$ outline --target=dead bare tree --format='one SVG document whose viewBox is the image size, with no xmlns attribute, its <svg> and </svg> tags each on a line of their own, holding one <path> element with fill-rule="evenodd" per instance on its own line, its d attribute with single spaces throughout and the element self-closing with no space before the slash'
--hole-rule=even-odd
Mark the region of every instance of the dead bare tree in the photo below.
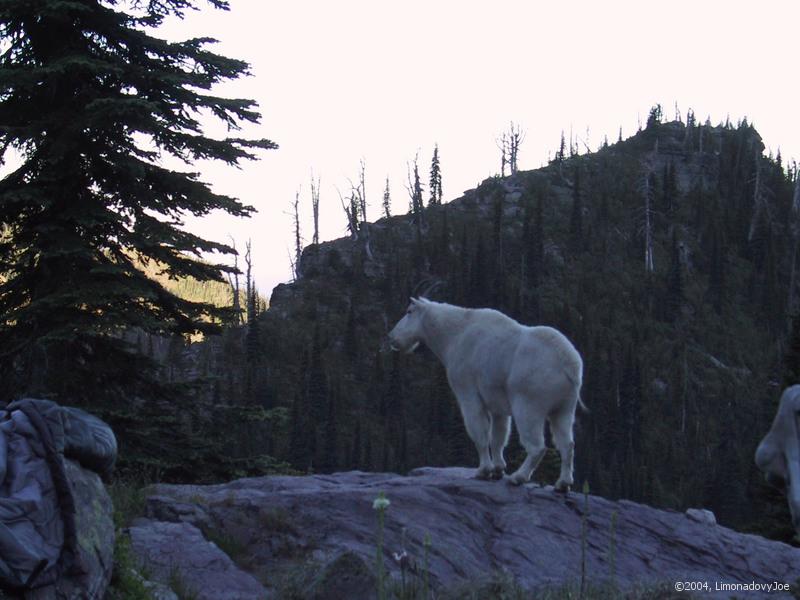
<svg viewBox="0 0 800 600">
<path fill-rule="evenodd" d="M 387 174 L 385 188 L 383 195 L 383 207 L 384 215 L 387 219 L 391 217 L 391 200 L 390 191 L 389 178 Z"/>
<path fill-rule="evenodd" d="M 365 179 L 365 161 L 361 158 L 358 182 L 355 184 L 350 180 L 351 190 L 351 203 L 356 207 L 358 216 L 355 224 L 359 234 L 364 243 L 365 253 L 370 260 L 374 260 L 370 244 L 370 232 L 369 223 L 367 219 L 367 201 Z M 354 211 L 351 206 L 351 213 Z"/>
<path fill-rule="evenodd" d="M 354 241 L 359 239 L 359 221 L 358 204 L 354 193 L 351 192 L 350 198 L 347 202 L 337 187 L 337 193 L 339 197 L 342 208 L 347 220 L 347 229 L 351 237 Z"/>
<path fill-rule="evenodd" d="M 652 196 L 653 192 L 650 185 L 650 173 L 646 171 L 644 183 L 644 199 L 645 203 L 644 208 L 645 226 L 645 268 L 648 273 L 652 273 L 654 269 L 653 233 L 652 228 Z"/>
<path fill-rule="evenodd" d="M 240 291 L 239 276 L 240 272 L 238 266 L 238 253 L 235 240 L 232 236 L 228 235 L 231 241 L 231 246 L 234 250 L 234 269 L 233 273 L 227 273 L 228 282 L 233 292 L 232 302 L 232 306 L 237 324 L 242 324 L 243 318 L 240 300 Z"/>
<path fill-rule="evenodd" d="M 313 171 L 312 169 L 311 176 L 311 180 L 310 184 L 311 190 L 312 212 L 313 218 L 313 229 L 312 244 L 319 244 L 319 200 L 320 180 L 319 176 L 315 182 Z"/>
<path fill-rule="evenodd" d="M 518 161 L 519 149 L 525 138 L 525 133 L 520 128 L 520 126 L 512 121 L 510 124 L 508 135 L 509 153 L 509 167 L 512 175 L 518 171 Z"/>
<path fill-rule="evenodd" d="M 248 325 L 250 325 L 254 317 L 255 310 L 254 305 L 255 300 L 254 285 L 252 278 L 252 251 L 251 238 L 246 243 L 246 250 L 244 258 L 246 265 L 246 300 L 247 314 L 246 321 Z"/>
<path fill-rule="evenodd" d="M 643 200 L 643 220 L 642 231 L 645 243 L 645 267 L 646 273 L 650 274 L 654 272 L 653 228 L 654 214 L 653 204 L 654 192 L 651 182 L 655 168 L 655 159 L 658 153 L 658 142 L 656 141 L 653 152 L 646 158 L 642 161 L 643 177 L 641 185 L 641 189 Z"/>
<path fill-rule="evenodd" d="M 769 192 L 762 183 L 761 176 L 761 154 L 759 149 L 755 151 L 756 172 L 754 186 L 754 193 L 753 198 L 754 208 L 750 223 L 748 234 L 748 242 L 752 241 L 759 225 L 762 219 L 766 219 L 768 223 L 772 223 L 772 216 L 769 203 L 767 199 Z"/>
<path fill-rule="evenodd" d="M 501 177 L 505 177 L 505 173 L 506 167 L 508 163 L 508 142 L 506 133 L 504 132 L 501 137 L 496 140 L 496 143 L 501 152 Z"/>
<path fill-rule="evenodd" d="M 499 138 L 497 138 L 496 143 L 501 152 L 501 176 L 504 177 L 506 166 L 509 167 L 510 174 L 515 174 L 518 170 L 518 161 L 519 149 L 525 138 L 525 134 L 519 125 L 511 121 L 508 131 L 504 131 Z"/>
</svg>

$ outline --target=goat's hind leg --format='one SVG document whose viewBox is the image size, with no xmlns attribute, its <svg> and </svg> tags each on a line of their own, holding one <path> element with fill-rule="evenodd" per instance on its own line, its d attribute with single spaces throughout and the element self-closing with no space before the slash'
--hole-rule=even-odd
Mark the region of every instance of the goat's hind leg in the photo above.
<svg viewBox="0 0 800 600">
<path fill-rule="evenodd" d="M 516 403 L 512 402 L 512 409 L 515 423 L 520 439 L 521 444 L 525 448 L 527 455 L 523 463 L 509 478 L 510 484 L 519 485 L 529 481 L 532 474 L 538 466 L 546 451 L 544 436 L 544 416 L 540 414 L 530 406 L 525 398 L 520 398 Z"/>
<path fill-rule="evenodd" d="M 491 425 L 490 446 L 493 469 L 491 475 L 491 479 L 501 479 L 505 473 L 506 463 L 503 454 L 509 438 L 511 417 L 507 415 L 501 415 L 491 414 Z"/>
<path fill-rule="evenodd" d="M 549 421 L 554 444 L 560 453 L 561 463 L 560 475 L 554 487 L 556 492 L 569 492 L 573 484 L 574 441 L 573 436 L 574 407 L 572 411 L 564 411 L 551 417 Z"/>
</svg>

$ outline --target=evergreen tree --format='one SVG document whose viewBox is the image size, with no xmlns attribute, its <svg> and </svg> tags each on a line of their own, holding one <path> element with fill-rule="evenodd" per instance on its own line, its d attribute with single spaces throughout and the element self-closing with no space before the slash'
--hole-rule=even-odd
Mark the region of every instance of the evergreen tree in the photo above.
<svg viewBox="0 0 800 600">
<path fill-rule="evenodd" d="M 413 217 L 413 221 L 417 226 L 417 230 L 419 233 L 422 223 L 423 216 L 422 212 L 424 207 L 423 190 L 419 174 L 418 161 L 418 157 L 415 157 L 413 168 L 413 180 L 410 171 L 408 177 L 409 183 L 408 188 L 410 203 L 410 212 Z"/>
<path fill-rule="evenodd" d="M 337 420 L 336 397 L 336 393 L 331 393 L 329 398 L 328 409 L 323 436 L 323 445 L 322 443 L 323 455 L 318 468 L 323 472 L 332 472 L 336 470 L 339 464 L 338 453 L 338 429 Z"/>
<path fill-rule="evenodd" d="M 205 303 L 184 301 L 144 274 L 142 266 L 152 262 L 172 276 L 223 281 L 222 272 L 233 268 L 200 261 L 201 252 L 232 252 L 231 247 L 202 239 L 181 228 L 181 213 L 201 216 L 218 209 L 236 216 L 247 216 L 254 210 L 231 197 L 214 193 L 195 173 L 173 170 L 159 164 L 162 154 L 190 161 L 216 159 L 232 165 L 255 157 L 253 150 L 277 147 L 269 140 L 213 139 L 203 134 L 197 114 L 213 114 L 232 129 L 260 119 L 253 101 L 222 98 L 208 91 L 217 84 L 248 74 L 248 64 L 212 53 L 205 37 L 172 44 L 153 36 L 152 31 L 169 17 L 181 17 L 195 2 L 184 0 L 124 3 L 108 0 L 39 0 L 0 3 L 0 34 L 3 40 L 0 62 L 0 147 L 20 150 L 22 164 L 0 182 L 0 222 L 5 232 L 0 242 L 3 260 L 0 278 L 0 369 L 5 383 L 4 400 L 22 393 L 46 393 L 76 402 L 128 389 L 132 379 L 147 382 L 146 371 L 120 333 L 132 327 L 156 334 L 214 332 L 226 311 Z M 226 0 L 208 0 L 215 8 L 228 10 Z"/>
<path fill-rule="evenodd" d="M 324 367 L 321 344 L 319 328 L 315 328 L 307 364 L 307 369 L 302 370 L 306 378 L 306 388 L 307 404 L 313 424 L 322 423 L 325 419 L 329 403 L 328 383 Z"/>
<path fill-rule="evenodd" d="M 648 117 L 646 125 L 646 129 L 650 129 L 657 126 L 661 123 L 663 115 L 663 111 L 660 104 L 657 104 L 651 108 Z"/>
<path fill-rule="evenodd" d="M 725 296 L 726 264 L 725 258 L 726 254 L 725 248 L 722 239 L 723 233 L 719 231 L 717 227 L 712 227 L 711 232 L 711 249 L 709 271 L 709 286 L 708 290 L 711 297 L 712 306 L 717 314 L 722 314 Z"/>
<path fill-rule="evenodd" d="M 667 287 L 666 302 L 667 318 L 674 321 L 679 315 L 684 299 L 684 289 L 682 269 L 680 251 L 680 247 L 677 238 L 677 233 L 673 230 L 671 253 L 671 263 L 667 278 Z"/>
<path fill-rule="evenodd" d="M 358 470 L 362 468 L 362 449 L 361 434 L 362 428 L 361 421 L 359 418 L 356 423 L 352 441 L 350 455 L 348 459 L 348 468 Z"/>
<path fill-rule="evenodd" d="M 564 131 L 562 129 L 560 141 L 559 148 L 556 154 L 556 161 L 559 163 L 563 162 L 566 157 L 566 144 Z"/>
<path fill-rule="evenodd" d="M 670 162 L 664 166 L 662 184 L 662 205 L 666 214 L 671 215 L 676 208 L 676 198 L 678 191 L 676 170 L 672 162 Z"/>
<path fill-rule="evenodd" d="M 442 199 L 442 179 L 441 172 L 438 149 L 438 143 L 434 149 L 431 166 L 430 175 L 430 185 L 429 189 L 430 193 L 430 198 L 429 205 L 441 205 Z"/>
<path fill-rule="evenodd" d="M 570 238 L 573 249 L 577 250 L 582 248 L 584 244 L 583 233 L 583 203 L 581 185 L 581 172 L 580 168 L 576 168 L 573 187 L 573 201 L 570 222 Z"/>
</svg>

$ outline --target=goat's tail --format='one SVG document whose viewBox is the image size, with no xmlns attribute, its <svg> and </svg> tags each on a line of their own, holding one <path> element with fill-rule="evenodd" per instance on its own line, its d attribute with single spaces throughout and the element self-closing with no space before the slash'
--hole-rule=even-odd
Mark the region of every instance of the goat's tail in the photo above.
<svg viewBox="0 0 800 600">
<path fill-rule="evenodd" d="M 578 397 L 577 405 L 581 410 L 584 414 L 591 414 L 591 410 L 587 407 L 580 396 L 579 394 Z"/>
</svg>

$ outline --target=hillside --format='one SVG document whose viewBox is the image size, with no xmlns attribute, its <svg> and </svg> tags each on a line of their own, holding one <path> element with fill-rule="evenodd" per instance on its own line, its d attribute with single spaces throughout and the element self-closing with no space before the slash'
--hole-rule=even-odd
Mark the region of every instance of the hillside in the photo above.
<svg viewBox="0 0 800 600">
<path fill-rule="evenodd" d="M 477 461 L 439 363 L 425 348 L 410 356 L 387 353 L 383 339 L 421 282 L 440 281 L 432 297 L 460 305 L 497 307 L 526 324 L 551 324 L 569 335 L 585 360 L 583 399 L 592 413 L 579 416 L 576 432 L 576 482 L 588 481 L 593 493 L 682 510 L 693 505 L 712 509 L 723 524 L 790 539 L 782 496 L 764 485 L 752 462 L 756 444 L 769 426 L 782 385 L 800 373 L 800 344 L 789 346 L 789 286 L 795 246 L 792 204 L 793 181 L 777 161 L 764 156 L 762 139 L 750 124 L 718 126 L 653 122 L 636 136 L 593 153 L 556 160 L 544 168 L 490 179 L 445 205 L 427 208 L 420 219 L 404 214 L 363 226 L 359 236 L 310 246 L 303 251 L 298 281 L 275 288 L 267 311 L 248 329 L 188 350 L 192 373 L 204 373 L 208 384 L 198 397 L 217 405 L 260 410 L 259 422 L 242 425 L 242 436 L 228 436 L 225 456 L 245 457 L 263 452 L 302 471 L 324 472 L 352 469 L 404 472 L 417 466 L 471 466 Z M 547 483 L 554 482 L 558 458 L 551 452 L 535 477 Z M 522 456 L 514 434 L 508 460 L 513 469 Z"/>
<path fill-rule="evenodd" d="M 771 528 L 762 518 L 769 494 L 752 463 L 755 446 L 768 427 L 783 382 L 788 328 L 788 289 L 792 259 L 792 183 L 776 161 L 763 156 L 764 144 L 752 126 L 690 126 L 677 123 L 654 123 L 634 137 L 591 154 L 559 160 L 542 169 L 489 180 L 444 206 L 428 208 L 420 224 L 406 214 L 369 225 L 370 254 L 361 240 L 343 239 L 306 248 L 301 261 L 301 279 L 276 288 L 260 326 L 264 347 L 257 359 L 269 373 L 258 385 L 270 405 L 284 405 L 292 412 L 285 438 L 272 440 L 274 452 L 300 468 L 327 471 L 344 468 L 402 471 L 421 465 L 470 465 L 476 460 L 440 367 L 428 350 L 405 357 L 383 351 L 383 335 L 400 316 L 419 281 L 441 281 L 433 297 L 458 305 L 497 307 L 524 323 L 555 325 L 573 340 L 586 362 L 583 397 L 592 414 L 580 417 L 577 433 L 577 481 L 587 480 L 595 493 L 673 508 L 703 506 L 713 509 L 723 523 L 743 527 Z M 652 271 L 647 269 L 645 246 L 648 220 L 652 242 Z M 554 458 L 540 468 L 545 482 L 553 477 Z M 512 465 L 520 453 L 512 440 Z"/>
</svg>

